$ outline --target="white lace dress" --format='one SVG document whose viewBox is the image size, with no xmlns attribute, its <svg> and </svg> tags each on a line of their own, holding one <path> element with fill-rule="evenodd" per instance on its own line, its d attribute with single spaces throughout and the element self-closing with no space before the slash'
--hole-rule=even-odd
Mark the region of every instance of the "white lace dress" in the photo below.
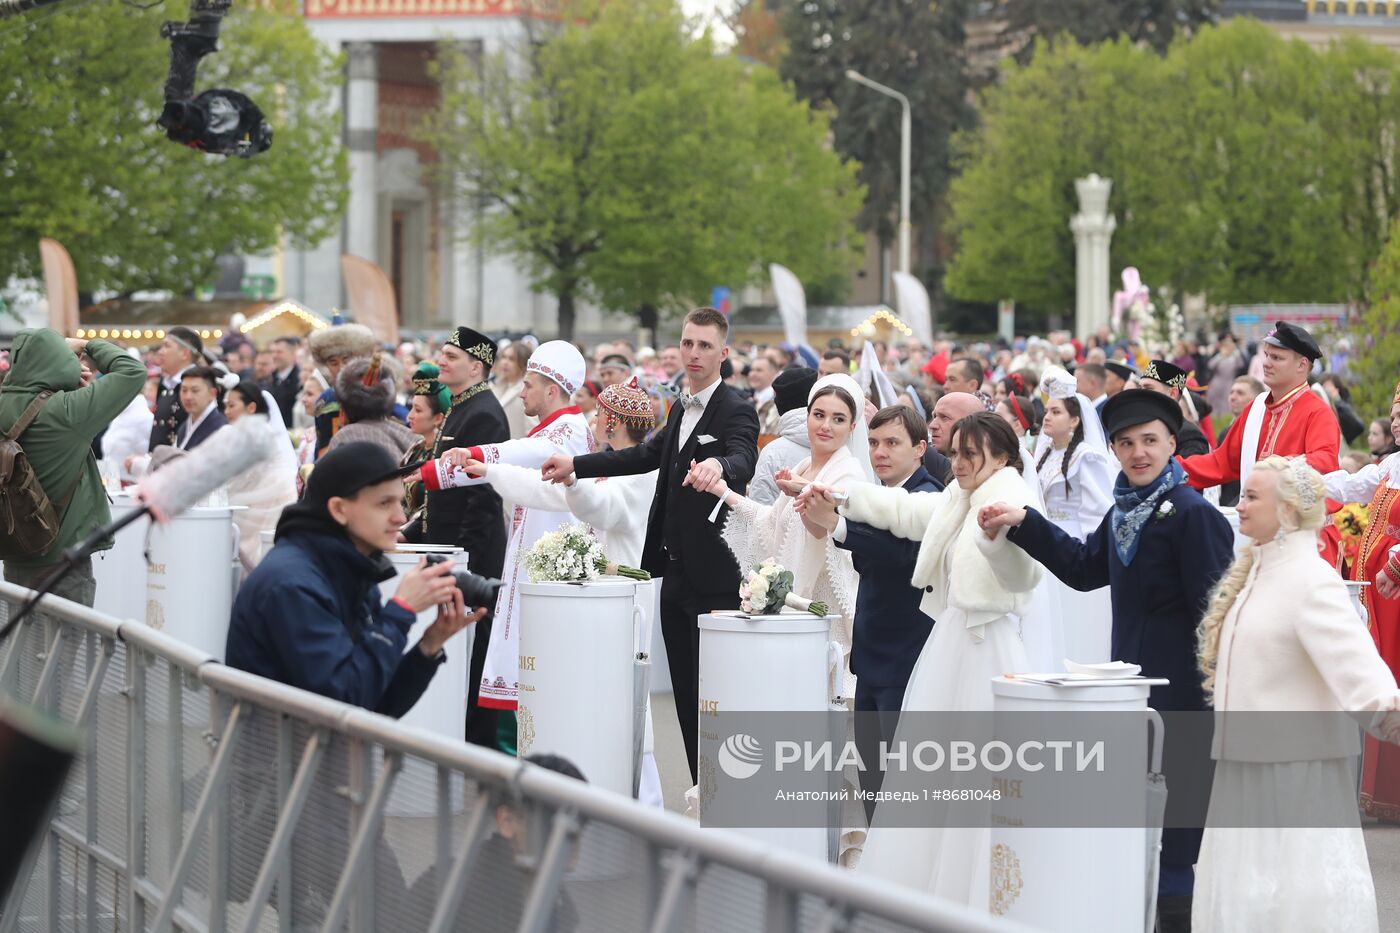
<svg viewBox="0 0 1400 933">
<path fill-rule="evenodd" d="M 850 552 L 837 547 L 830 538 L 816 539 L 807 531 L 795 509 L 793 498 L 782 494 L 773 505 L 765 505 L 743 497 L 731 511 L 722 536 L 739 564 L 741 575 L 747 575 L 755 565 L 770 557 L 794 575 L 793 593 L 827 603 L 836 617 L 831 624 L 830 639 L 841 644 L 844 668 L 832 685 L 838 687 L 840 697 L 854 698 L 855 678 L 849 667 L 855 599 L 859 578 L 853 567 Z M 860 466 L 845 448 L 839 448 L 815 477 L 805 475 L 810 468 L 810 457 L 799 462 L 793 472 L 806 479 L 843 490 L 866 481 Z"/>
<path fill-rule="evenodd" d="M 1098 527 L 1113 504 L 1112 493 L 1116 469 L 1111 467 L 1102 453 L 1086 444 L 1080 444 L 1074 450 L 1067 473 L 1063 468 L 1065 449 L 1052 449 L 1037 470 L 1046 517 L 1063 531 L 1082 541 Z M 1110 590 L 1107 586 L 1087 593 L 1076 590 L 1048 574 L 1047 583 L 1058 604 L 1063 635 L 1062 655 L 1081 664 L 1111 661 L 1112 612 Z M 1061 670 L 1061 658 L 1054 658 L 1054 670 Z"/>
</svg>

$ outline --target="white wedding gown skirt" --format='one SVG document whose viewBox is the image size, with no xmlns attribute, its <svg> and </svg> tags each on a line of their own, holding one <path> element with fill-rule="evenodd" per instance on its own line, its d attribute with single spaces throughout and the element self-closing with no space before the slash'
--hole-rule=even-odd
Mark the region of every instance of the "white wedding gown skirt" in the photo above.
<svg viewBox="0 0 1400 933">
<path fill-rule="evenodd" d="M 981 641 L 967 630 L 964 613 L 951 607 L 936 623 L 913 669 L 902 707 L 905 712 L 990 711 L 993 707 L 992 680 L 1006 673 L 1028 670 L 1027 656 L 1014 618 L 1006 615 L 983 627 Z M 984 910 L 989 904 L 990 829 L 986 828 L 882 826 L 881 809 L 888 813 L 899 804 L 878 805 L 858 870 Z M 919 741 L 920 717 L 902 715 L 894 742 L 910 745 Z M 928 774 L 929 787 L 938 786 L 938 773 Z"/>
<path fill-rule="evenodd" d="M 1206 827 L 1198 861 L 1192 909 L 1192 933 L 1274 933 L 1278 931 L 1346 931 L 1350 933 L 1376 933 L 1379 924 L 1373 883 L 1360 824 L 1317 828 L 1267 827 L 1267 816 L 1294 801 L 1328 799 L 1355 793 L 1355 773 L 1347 758 L 1277 763 L 1217 761 L 1209 809 L 1213 817 L 1219 807 L 1229 807 L 1236 813 L 1259 813 L 1262 819 L 1248 827 Z"/>
</svg>

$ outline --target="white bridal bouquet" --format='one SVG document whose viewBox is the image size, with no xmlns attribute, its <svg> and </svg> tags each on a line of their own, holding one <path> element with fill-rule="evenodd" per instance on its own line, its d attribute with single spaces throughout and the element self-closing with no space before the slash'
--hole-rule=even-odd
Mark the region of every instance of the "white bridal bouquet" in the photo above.
<svg viewBox="0 0 1400 933">
<path fill-rule="evenodd" d="M 572 582 L 595 579 L 604 575 L 614 575 L 636 580 L 650 580 L 650 574 L 643 570 L 614 563 L 607 560 L 596 538 L 583 525 L 571 524 L 541 536 L 526 555 L 525 562 L 530 582 Z"/>
<path fill-rule="evenodd" d="M 786 607 L 824 617 L 829 611 L 825 603 L 804 598 L 791 592 L 794 580 L 793 574 L 776 563 L 772 558 L 768 558 L 754 568 L 740 587 L 741 610 L 751 615 L 776 614 Z"/>
</svg>

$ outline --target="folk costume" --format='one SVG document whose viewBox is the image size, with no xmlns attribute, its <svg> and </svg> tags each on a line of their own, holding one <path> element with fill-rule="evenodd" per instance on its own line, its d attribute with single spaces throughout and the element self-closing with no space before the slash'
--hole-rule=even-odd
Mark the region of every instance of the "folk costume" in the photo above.
<svg viewBox="0 0 1400 933">
<path fill-rule="evenodd" d="M 408 541 L 457 546 L 467 551 L 470 570 L 487 577 L 500 578 L 503 570 L 507 536 L 500 495 L 487 485 L 456 489 L 425 490 L 425 505 L 421 520 L 406 527 L 404 533 Z M 504 413 L 485 380 L 452 396 L 449 409 L 432 452 L 436 458 L 449 448 L 508 441 L 509 427 Z M 494 621 L 489 616 L 476 624 L 469 678 L 466 741 L 496 748 L 496 722 L 493 710 L 478 706 L 478 688 Z M 447 343 L 478 359 L 489 370 L 495 363 L 495 342 L 471 328 L 459 327 L 447 338 Z"/>
<path fill-rule="evenodd" d="M 1245 482 L 1256 461 L 1271 455 L 1304 456 L 1311 467 L 1324 475 L 1339 469 L 1338 457 L 1340 428 L 1331 407 L 1312 393 L 1305 382 L 1277 398 L 1267 391 L 1255 398 L 1231 425 L 1221 445 L 1209 454 L 1185 457 L 1182 461 L 1191 487 L 1200 490 L 1234 481 Z M 1279 321 L 1264 343 L 1292 350 L 1312 360 L 1318 359 L 1322 352 L 1305 328 Z"/>
<path fill-rule="evenodd" d="M 1345 503 L 1366 503 L 1370 515 L 1350 571 L 1350 579 L 1373 583 L 1361 589 L 1370 634 L 1391 671 L 1400 671 L 1400 600 L 1381 598 L 1373 582 L 1379 573 L 1392 571 L 1400 579 L 1400 453 L 1388 455 L 1381 463 L 1365 466 L 1354 475 L 1339 469 L 1323 476 L 1328 498 Z M 1369 815 L 1392 822 L 1400 822 L 1400 747 L 1378 743 L 1368 736 L 1363 761 L 1361 807 Z M 1400 402 L 1400 387 L 1398 383 L 1392 403 Z"/>
<path fill-rule="evenodd" d="M 503 584 L 495 608 L 485 664 L 480 678 L 479 701 L 482 706 L 502 710 L 517 709 L 519 588 L 526 579 L 523 558 L 541 536 L 575 521 L 570 512 L 528 508 L 514 503 L 502 576 Z M 595 445 L 586 420 L 577 406 L 567 405 L 540 421 L 525 438 L 490 444 L 474 444 L 469 447 L 472 458 L 490 465 L 503 464 L 539 468 L 553 454 L 575 456 L 592 452 Z M 533 352 L 527 365 L 527 373 L 535 373 L 558 384 L 567 399 L 572 397 L 584 380 L 587 365 L 577 348 L 565 341 L 548 341 Z M 484 479 L 473 478 L 439 460 L 423 466 L 422 475 L 428 491 L 465 487 L 492 488 Z"/>
</svg>

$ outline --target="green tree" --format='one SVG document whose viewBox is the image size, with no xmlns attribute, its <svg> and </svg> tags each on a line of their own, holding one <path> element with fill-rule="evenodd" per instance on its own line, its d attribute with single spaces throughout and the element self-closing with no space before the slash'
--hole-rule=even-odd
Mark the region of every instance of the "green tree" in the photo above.
<svg viewBox="0 0 1400 933">
<path fill-rule="evenodd" d="M 1021 46 L 1016 54 L 1020 61 L 1028 61 L 1036 51 L 1033 40 L 1037 37 L 1053 41 L 1062 37 L 1087 46 L 1124 36 L 1135 44 L 1142 43 L 1163 55 L 1177 35 L 1191 33 L 1218 18 L 1221 0 L 1146 0 L 1142 2 L 1125 2 L 1121 0 L 997 0 L 990 14 L 1002 21 L 1001 37 L 1003 41 Z"/>
<path fill-rule="evenodd" d="M 963 170 L 950 195 L 959 248 L 948 275 L 950 292 L 977 301 L 1010 297 L 1041 312 L 1068 312 L 1074 301 L 1073 241 L 1066 225 L 1077 207 L 1072 181 L 1094 171 L 1114 181 L 1110 206 L 1118 221 L 1112 251 L 1113 269 L 1135 264 L 1147 282 L 1181 293 L 1200 293 L 1216 304 L 1269 301 L 1340 301 L 1356 295 L 1361 271 L 1374 255 L 1349 227 L 1363 227 L 1358 165 L 1381 152 L 1382 124 L 1376 123 L 1364 145 L 1339 139 L 1356 135 L 1340 116 L 1360 109 L 1340 100 L 1353 90 L 1332 92 L 1326 84 L 1344 84 L 1323 65 L 1334 52 L 1319 53 L 1298 42 L 1288 42 L 1255 21 L 1238 20 L 1180 39 L 1163 58 L 1125 39 L 1086 48 L 1069 42 L 1039 48 L 1027 66 L 1008 64 L 1002 83 L 985 92 L 982 127 L 960 139 Z"/>
<path fill-rule="evenodd" d="M 560 335 L 572 336 L 577 300 L 588 298 L 609 309 L 637 312 L 644 326 L 655 326 L 660 312 L 707 296 L 716 284 L 742 285 L 765 279 L 767 261 L 784 262 L 800 275 L 816 275 L 835 265 L 854 265 L 851 249 L 859 243 L 850 221 L 860 206 L 855 171 L 825 146 L 826 122 L 808 112 L 770 70 L 715 55 L 708 35 L 690 36 L 677 6 L 669 0 L 611 0 L 602 4 L 568 0 L 557 18 L 525 21 L 530 41 L 479 62 L 449 56 L 444 63 L 444 105 L 428 133 L 459 196 L 469 203 L 486 202 L 485 220 L 474 231 L 481 242 L 522 258 L 540 288 L 558 298 Z"/>
<path fill-rule="evenodd" d="M 1397 376 L 1400 372 L 1400 220 L 1391 227 L 1389 238 L 1370 272 L 1370 302 L 1363 311 L 1358 343 L 1358 356 L 1353 366 L 1356 383 L 1352 389 L 1354 407 L 1361 413 L 1389 413 Z"/>
<path fill-rule="evenodd" d="M 863 229 L 874 230 L 884 248 L 895 239 L 900 189 L 900 109 L 899 103 L 845 78 L 850 68 L 905 94 L 911 101 L 911 223 L 919 229 L 920 254 L 917 263 L 938 302 L 940 271 L 936 249 L 944 194 L 952 174 L 950 142 L 955 131 L 972 125 L 973 113 L 967 97 L 971 83 L 967 60 L 966 24 L 972 4 L 966 0 L 811 0 L 784 4 L 781 17 L 790 51 L 782 61 L 782 73 L 815 108 L 835 111 L 833 140 L 837 151 L 861 164 L 860 179 L 868 192 L 859 222 Z"/>
<path fill-rule="evenodd" d="M 0 31 L 0 275 L 34 276 L 40 269 L 37 240 L 47 235 L 63 242 L 73 256 L 81 289 L 125 292 L 155 287 L 187 292 L 212 280 L 216 255 L 255 253 L 274 247 L 283 232 L 300 245 L 314 244 L 335 229 L 344 207 L 348 172 L 330 96 L 340 84 L 339 62 L 312 38 L 299 15 L 239 7 L 226 21 L 220 51 L 204 60 L 197 88 L 229 86 L 246 92 L 263 108 L 276 133 L 272 150 L 249 160 L 205 156 L 169 142 L 155 125 L 170 51 L 158 34 L 162 21 L 187 17 L 186 3 L 172 2 L 144 11 L 116 3 L 90 5 L 6 23 Z"/>
</svg>

